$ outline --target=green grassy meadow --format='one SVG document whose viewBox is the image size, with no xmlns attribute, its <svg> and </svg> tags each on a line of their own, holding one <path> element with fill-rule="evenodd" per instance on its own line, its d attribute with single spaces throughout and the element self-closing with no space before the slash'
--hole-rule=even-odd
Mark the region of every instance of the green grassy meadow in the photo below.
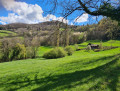
<svg viewBox="0 0 120 91">
<path fill-rule="evenodd" d="M 16 36 L 17 34 L 11 31 L 4 30 L 0 30 L 0 37 L 12 36 Z"/>
<path fill-rule="evenodd" d="M 41 46 L 39 49 L 38 54 L 38 58 L 34 59 L 30 59 L 14 61 L 10 62 L 0 63 L 0 91 L 120 91 L 120 41 L 116 40 L 109 40 L 111 41 L 102 42 L 104 47 L 105 46 L 118 46 L 118 48 L 102 51 L 97 52 L 91 51 L 79 50 L 81 51 L 75 51 L 73 55 L 71 56 L 67 56 L 63 58 L 53 59 L 46 59 L 42 58 L 42 55 L 47 51 L 51 49 L 53 47 L 47 47 Z M 80 49 L 81 48 L 86 48 L 86 45 L 90 42 L 95 44 L 99 44 L 101 42 L 96 40 L 97 41 L 88 41 L 78 45 Z M 74 45 L 70 45 L 73 47 L 74 49 Z"/>
</svg>

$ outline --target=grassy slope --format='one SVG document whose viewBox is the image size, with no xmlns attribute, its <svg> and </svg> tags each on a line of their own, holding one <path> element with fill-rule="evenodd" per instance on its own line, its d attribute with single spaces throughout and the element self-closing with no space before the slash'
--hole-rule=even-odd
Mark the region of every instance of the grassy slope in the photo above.
<svg viewBox="0 0 120 91">
<path fill-rule="evenodd" d="M 16 36 L 17 34 L 13 32 L 5 30 L 0 30 L 0 37 L 12 36 Z"/>
<path fill-rule="evenodd" d="M 0 91 L 48 91 L 48 90 L 52 91 L 56 90 L 56 91 L 60 90 L 69 91 L 88 91 L 86 90 L 93 91 L 97 91 L 95 90 L 102 91 L 120 91 L 120 55 L 116 55 L 120 53 L 120 48 L 116 48 L 116 49 L 107 50 L 107 51 L 96 52 L 90 51 L 92 52 L 87 52 L 83 50 L 75 52 L 72 56 L 67 56 L 63 58 L 57 59 L 51 59 L 49 60 L 41 58 L 33 59 L 28 59 L 26 60 L 9 62 L 0 64 Z M 49 47 L 41 47 L 39 52 L 40 56 L 46 51 L 50 49 Z M 114 46 L 120 46 L 120 41 L 116 41 L 115 43 L 114 41 Z M 110 41 L 103 43 L 103 45 L 111 46 Z M 87 42 L 80 45 L 78 45 L 82 48 L 86 46 Z M 94 42 L 98 44 L 98 41 Z M 94 41 L 90 41 L 88 42 L 92 42 Z"/>
</svg>

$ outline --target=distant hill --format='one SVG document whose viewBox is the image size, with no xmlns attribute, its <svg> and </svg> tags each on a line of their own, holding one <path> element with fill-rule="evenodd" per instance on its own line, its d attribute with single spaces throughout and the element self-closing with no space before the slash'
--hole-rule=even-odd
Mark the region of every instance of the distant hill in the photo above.
<svg viewBox="0 0 120 91">
<path fill-rule="evenodd" d="M 13 23 L 5 25 L 0 25 L 0 30 L 6 30 L 11 29 L 11 31 L 15 29 L 22 28 L 27 28 L 29 30 L 34 30 L 32 29 L 37 30 L 40 31 L 38 30 L 46 31 L 44 30 L 50 31 L 55 30 L 57 27 L 59 23 L 60 28 L 66 28 L 66 24 L 62 22 L 56 21 L 49 21 L 45 22 L 36 24 L 32 24 L 18 23 Z M 71 28 L 75 30 L 76 32 L 77 30 L 76 31 L 77 27 L 81 27 L 80 26 L 68 25 L 67 27 L 71 29 Z"/>
</svg>

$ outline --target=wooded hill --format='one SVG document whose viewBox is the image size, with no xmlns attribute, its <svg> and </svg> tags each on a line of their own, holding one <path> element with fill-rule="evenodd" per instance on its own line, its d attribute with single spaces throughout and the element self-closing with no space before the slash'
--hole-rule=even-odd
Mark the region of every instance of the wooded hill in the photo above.
<svg viewBox="0 0 120 91">
<path fill-rule="evenodd" d="M 58 23 L 61 28 L 66 28 L 66 25 L 68 28 L 72 28 L 76 29 L 77 26 L 71 25 L 69 25 L 67 26 L 65 23 L 57 21 L 47 21 L 49 22 L 45 22 L 36 24 L 32 24 L 18 23 L 13 23 L 5 25 L 0 25 L 0 30 L 6 30 L 11 29 L 12 30 L 22 28 L 32 29 L 40 31 L 39 30 L 47 31 L 46 30 L 48 31 L 55 30 L 55 29 L 58 25 Z"/>
<path fill-rule="evenodd" d="M 16 33 L 21 36 L 30 35 L 28 34 L 39 35 L 45 35 L 49 34 L 47 35 L 53 34 L 54 31 L 59 30 L 63 31 L 67 29 L 68 30 L 71 32 L 72 32 L 76 35 L 77 34 L 84 33 L 85 36 L 87 36 L 86 40 L 92 40 L 97 39 L 102 40 L 119 39 L 120 39 L 120 26 L 118 26 L 118 22 L 110 19 L 111 18 L 103 18 L 102 20 L 97 23 L 99 24 L 95 24 L 89 25 L 88 24 L 84 26 L 85 25 L 81 26 L 71 25 L 66 25 L 65 23 L 57 21 L 50 21 L 37 24 L 29 24 L 19 23 L 15 23 L 4 25 L 0 25 L 0 30 L 7 30 L 12 31 Z M 78 33 L 75 33 L 76 32 Z"/>
</svg>

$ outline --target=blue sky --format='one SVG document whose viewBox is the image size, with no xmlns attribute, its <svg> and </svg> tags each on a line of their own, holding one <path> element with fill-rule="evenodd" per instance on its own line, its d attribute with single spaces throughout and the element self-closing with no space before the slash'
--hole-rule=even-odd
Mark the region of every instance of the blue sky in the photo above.
<svg viewBox="0 0 120 91">
<path fill-rule="evenodd" d="M 75 19 L 79 16 L 78 13 L 80 12 L 76 12 L 67 18 L 67 20 L 65 19 L 63 19 L 63 17 L 56 13 L 52 14 L 46 13 L 44 13 L 47 8 L 48 10 L 51 6 L 50 5 L 46 6 L 46 4 L 41 3 L 43 2 L 38 2 L 38 0 L 16 0 L 17 1 L 13 0 L 0 0 L 0 24 L 1 24 L 18 23 L 16 22 L 25 23 L 33 24 L 37 23 L 44 22 L 48 21 L 53 20 L 63 21 L 64 23 L 68 22 L 67 23 L 72 25 L 74 23 L 76 25 L 83 25 L 83 24 L 85 25 L 89 23 L 89 24 L 96 23 L 96 17 L 90 17 L 90 15 L 86 14 L 81 15 L 77 20 Z M 102 17 L 99 17 L 98 20 L 99 21 Z M 60 12 L 60 10 L 57 10 L 57 12 Z M 39 0 L 40 1 L 42 0 Z"/>
</svg>

